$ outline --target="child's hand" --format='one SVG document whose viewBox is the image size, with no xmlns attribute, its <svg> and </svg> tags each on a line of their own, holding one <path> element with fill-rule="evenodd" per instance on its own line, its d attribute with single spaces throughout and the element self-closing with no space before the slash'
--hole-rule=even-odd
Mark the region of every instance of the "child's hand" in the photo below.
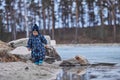
<svg viewBox="0 0 120 80">
<path fill-rule="evenodd" d="M 29 49 L 28 47 L 28 51 L 31 51 L 30 47 Z"/>
<path fill-rule="evenodd" d="M 45 48 L 48 48 L 48 45 L 45 45 Z"/>
</svg>

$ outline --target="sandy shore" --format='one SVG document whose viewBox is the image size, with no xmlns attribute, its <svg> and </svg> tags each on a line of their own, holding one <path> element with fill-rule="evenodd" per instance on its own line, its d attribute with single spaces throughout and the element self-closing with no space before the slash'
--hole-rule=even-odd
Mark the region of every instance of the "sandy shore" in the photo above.
<svg viewBox="0 0 120 80">
<path fill-rule="evenodd" d="M 9 62 L 7 63 L 0 63 L 0 80 L 55 80 L 52 78 L 55 78 L 57 73 L 57 71 L 58 73 L 60 69 L 59 68 L 57 65 L 53 65 L 52 63 L 52 65 L 45 63 L 44 62 L 42 66 L 40 66 L 36 65 L 30 62 L 25 63 L 23 62 Z"/>
</svg>

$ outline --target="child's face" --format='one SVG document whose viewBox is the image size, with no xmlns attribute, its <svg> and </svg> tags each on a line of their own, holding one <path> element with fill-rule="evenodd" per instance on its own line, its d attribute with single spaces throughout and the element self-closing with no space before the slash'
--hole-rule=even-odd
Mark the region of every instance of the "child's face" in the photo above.
<svg viewBox="0 0 120 80">
<path fill-rule="evenodd" d="M 36 36 L 38 35 L 38 32 L 37 31 L 33 31 L 33 35 Z"/>
</svg>

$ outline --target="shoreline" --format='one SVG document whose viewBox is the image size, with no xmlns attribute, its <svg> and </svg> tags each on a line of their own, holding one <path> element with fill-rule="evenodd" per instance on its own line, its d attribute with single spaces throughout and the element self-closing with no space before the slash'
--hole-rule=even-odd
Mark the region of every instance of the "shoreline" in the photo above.
<svg viewBox="0 0 120 80">
<path fill-rule="evenodd" d="M 65 72 L 61 72 L 62 68 L 58 66 L 58 63 L 50 64 L 45 63 L 41 66 L 35 65 L 35 64 L 28 61 L 28 62 L 24 63 L 26 62 L 14 62 L 0 63 L 0 80 L 8 80 L 9 77 L 9 80 L 56 80 L 63 79 L 63 77 L 65 77 L 71 80 L 75 80 L 74 77 L 75 75 L 78 79 L 80 75 L 79 72 L 81 72 L 81 68 L 77 66 L 75 67 L 68 68 L 67 73 L 65 69 Z M 81 75 L 82 79 L 83 80 L 99 80 L 99 77 L 102 80 L 102 79 L 107 80 L 115 78 L 116 78 L 116 80 L 119 78 L 120 78 L 119 72 L 120 74 L 120 67 L 119 67 L 120 65 L 108 64 L 96 64 L 92 66 L 91 67 L 89 66 L 85 73 L 86 77 L 82 76 Z M 109 74 L 110 78 L 105 76 L 108 76 Z M 28 69 L 25 68 L 28 67 Z M 64 73 L 65 75 L 62 74 Z M 96 73 L 98 74 L 95 74 Z"/>
<path fill-rule="evenodd" d="M 81 43 L 83 44 L 56 44 L 55 47 L 64 46 L 120 46 L 120 43 L 97 43 L 85 44 Z"/>
</svg>

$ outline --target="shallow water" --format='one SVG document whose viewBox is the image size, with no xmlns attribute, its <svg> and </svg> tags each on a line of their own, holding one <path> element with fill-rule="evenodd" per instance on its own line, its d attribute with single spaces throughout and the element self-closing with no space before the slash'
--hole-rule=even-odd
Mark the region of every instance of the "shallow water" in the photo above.
<svg viewBox="0 0 120 80">
<path fill-rule="evenodd" d="M 67 59 L 72 58 L 77 55 L 80 55 L 86 57 L 90 62 L 91 63 L 107 62 L 116 63 L 120 63 L 120 46 L 101 46 L 103 45 L 97 46 L 98 45 L 94 46 L 93 45 L 85 46 L 66 46 L 68 45 L 64 46 L 60 47 L 61 46 L 57 47 L 56 46 L 57 51 L 60 55 L 62 58 L 63 59 Z"/>
<path fill-rule="evenodd" d="M 79 65 L 79 68 L 73 67 L 75 68 L 69 68 L 69 71 L 67 68 L 63 68 L 59 74 L 57 76 L 57 80 L 120 80 L 120 64 L 119 65 L 120 61 L 120 46 L 106 46 L 98 45 L 92 46 L 94 45 L 82 46 L 69 46 L 65 45 L 67 46 L 62 46 L 56 47 L 57 51 L 60 55 L 62 58 L 63 59 L 67 59 L 72 58 L 77 55 L 80 55 L 86 57 L 91 64 L 96 63 L 96 64 L 99 63 L 115 63 L 119 66 L 114 66 L 106 65 L 108 66 L 101 65 L 103 66 L 99 65 L 98 65 L 94 67 L 90 67 L 90 66 L 86 68 L 86 72 L 85 74 L 81 76 L 76 73 L 80 70 L 82 69 L 78 69 L 81 67 Z"/>
<path fill-rule="evenodd" d="M 89 72 L 88 74 L 87 70 L 90 70 L 84 67 L 80 67 L 78 66 L 76 67 L 63 67 L 61 71 L 57 76 L 57 79 L 55 80 L 89 80 Z M 82 73 L 82 74 L 81 75 L 81 73 Z"/>
</svg>

